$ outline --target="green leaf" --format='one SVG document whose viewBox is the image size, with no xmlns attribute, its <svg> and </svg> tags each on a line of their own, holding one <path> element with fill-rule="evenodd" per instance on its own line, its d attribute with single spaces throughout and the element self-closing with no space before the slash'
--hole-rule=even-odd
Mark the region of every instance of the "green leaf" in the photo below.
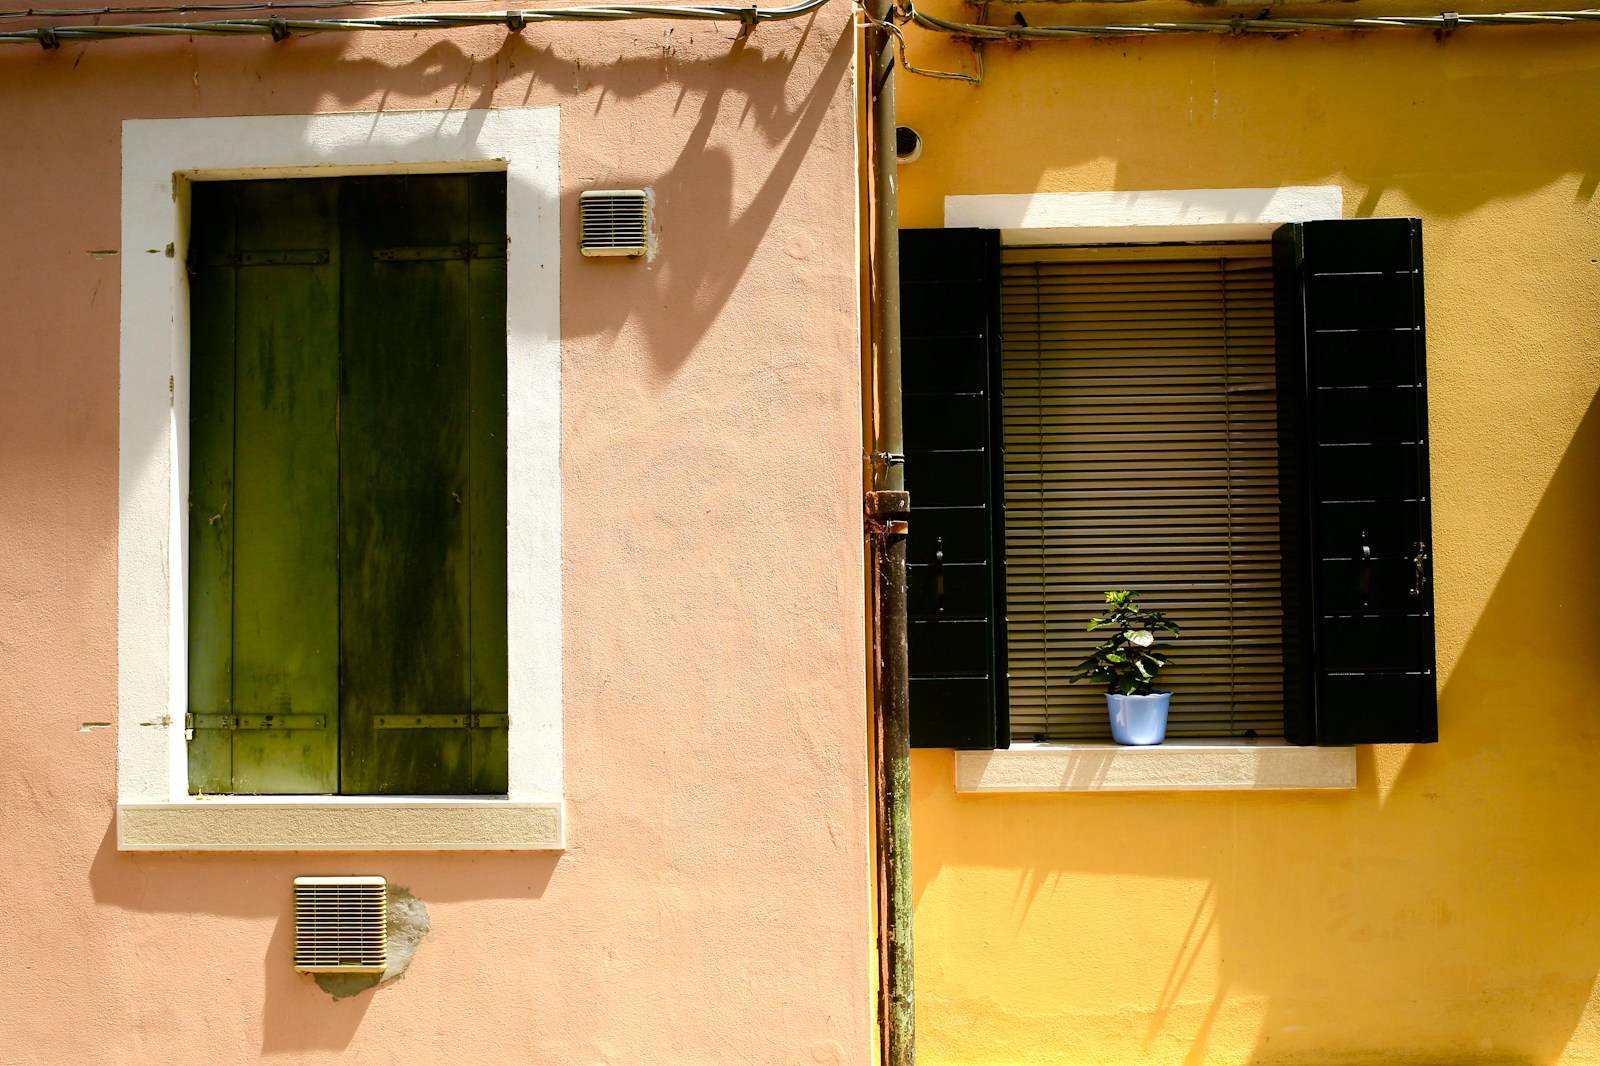
<svg viewBox="0 0 1600 1066">
<path fill-rule="evenodd" d="M 1129 644 L 1139 647 L 1147 647 L 1154 643 L 1154 635 L 1148 629 L 1139 629 L 1125 633 L 1125 638 Z"/>
</svg>

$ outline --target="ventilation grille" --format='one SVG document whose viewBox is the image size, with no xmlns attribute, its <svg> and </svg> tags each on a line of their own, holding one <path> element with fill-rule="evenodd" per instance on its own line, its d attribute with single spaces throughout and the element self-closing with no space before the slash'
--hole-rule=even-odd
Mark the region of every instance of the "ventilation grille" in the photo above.
<svg viewBox="0 0 1600 1066">
<path fill-rule="evenodd" d="M 650 223 L 650 208 L 647 194 L 640 190 L 582 192 L 580 197 L 581 251 L 585 256 L 640 256 L 646 254 Z"/>
<path fill-rule="evenodd" d="M 302 877 L 295 879 L 295 903 L 296 925 L 295 966 L 301 972 L 367 973 L 382 972 L 386 966 L 386 882 L 382 876 Z"/>
</svg>

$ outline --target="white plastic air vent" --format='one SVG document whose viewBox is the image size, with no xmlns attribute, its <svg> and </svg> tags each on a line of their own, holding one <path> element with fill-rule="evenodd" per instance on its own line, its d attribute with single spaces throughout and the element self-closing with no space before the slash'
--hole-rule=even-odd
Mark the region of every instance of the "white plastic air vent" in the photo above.
<svg viewBox="0 0 1600 1066">
<path fill-rule="evenodd" d="M 378 876 L 354 876 L 350 877 L 299 877 L 295 879 L 295 967 L 301 972 L 376 973 L 386 969 L 386 934 L 387 914 L 385 878 Z"/>
<path fill-rule="evenodd" d="M 580 249 L 585 256 L 640 256 L 646 253 L 650 227 L 650 208 L 648 194 L 641 190 L 615 190 L 611 191 L 587 191 L 580 194 Z"/>
</svg>

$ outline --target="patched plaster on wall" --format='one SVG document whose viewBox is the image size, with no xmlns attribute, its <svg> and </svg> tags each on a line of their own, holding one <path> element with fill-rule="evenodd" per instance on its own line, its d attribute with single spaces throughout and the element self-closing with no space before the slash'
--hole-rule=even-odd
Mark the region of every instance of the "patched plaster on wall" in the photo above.
<svg viewBox="0 0 1600 1066">
<path fill-rule="evenodd" d="M 430 919 L 425 903 L 411 894 L 406 887 L 391 884 L 387 886 L 387 910 L 386 941 L 387 967 L 381 974 L 336 974 L 322 973 L 313 975 L 317 985 L 335 999 L 347 998 L 397 979 L 404 973 L 422 940 L 430 930 Z"/>
</svg>

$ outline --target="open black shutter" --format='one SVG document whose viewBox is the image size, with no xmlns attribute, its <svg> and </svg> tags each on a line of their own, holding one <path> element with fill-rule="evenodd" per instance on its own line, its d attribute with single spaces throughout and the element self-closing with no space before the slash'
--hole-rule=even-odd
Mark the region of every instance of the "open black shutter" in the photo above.
<svg viewBox="0 0 1600 1066">
<path fill-rule="evenodd" d="M 1295 743 L 1338 744 L 1437 741 L 1431 530 L 1420 221 L 1413 219 L 1356 219 L 1287 224 L 1274 234 L 1277 297 L 1286 665 L 1286 736 Z"/>
<path fill-rule="evenodd" d="M 920 747 L 990 748 L 1007 746 L 1000 461 L 998 446 L 999 232 L 973 229 L 902 230 L 900 242 L 906 483 L 913 504 L 908 545 L 911 744 Z"/>
</svg>

